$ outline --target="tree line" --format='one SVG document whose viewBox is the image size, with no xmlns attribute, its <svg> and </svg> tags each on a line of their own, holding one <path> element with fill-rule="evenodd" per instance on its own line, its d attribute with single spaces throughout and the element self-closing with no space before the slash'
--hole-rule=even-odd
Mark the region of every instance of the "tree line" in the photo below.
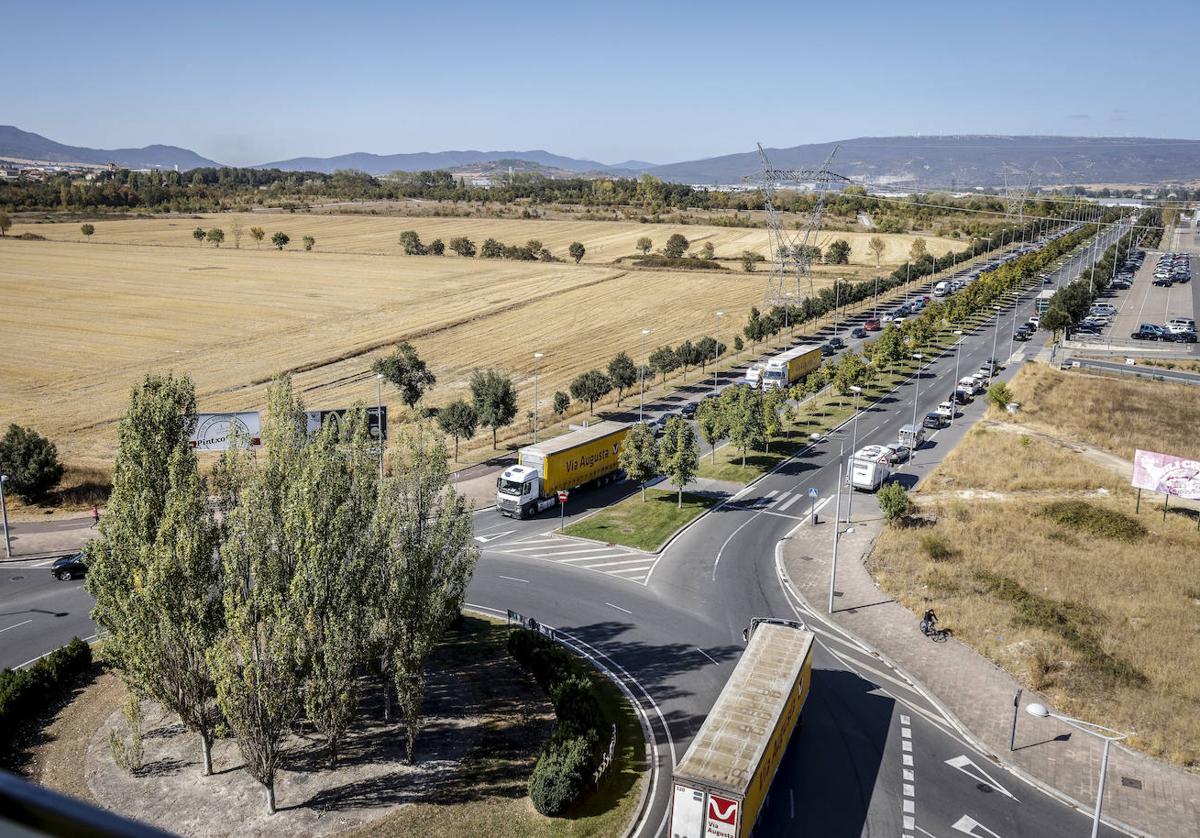
<svg viewBox="0 0 1200 838">
<path fill-rule="evenodd" d="M 420 728 L 427 656 L 459 609 L 478 554 L 471 537 L 471 509 L 448 483 L 445 440 L 424 422 L 407 426 L 391 450 L 391 475 L 381 476 L 380 452 L 370 438 L 365 409 L 358 404 L 341 424 L 330 423 L 309 438 L 302 404 L 285 376 L 271 383 L 262 435 L 265 456 L 254 456 L 241 439 L 221 455 L 209 480 L 202 478 L 189 439 L 197 423 L 195 389 L 190 379 L 149 374 L 133 391 L 120 423 L 112 492 L 98 537 L 85 547 L 88 591 L 96 598 L 93 617 L 105 636 L 104 655 L 134 696 L 159 702 L 200 739 L 204 775 L 212 774 L 211 743 L 222 729 L 235 739 L 248 771 L 264 788 L 268 811 L 275 811 L 274 784 L 290 732 L 300 720 L 312 725 L 324 740 L 330 766 L 337 764 L 340 744 L 359 716 L 362 690 L 381 690 L 387 718 L 394 701 L 409 761 L 413 759 Z"/>
<path fill-rule="evenodd" d="M 488 238 L 477 248 L 475 242 L 464 236 L 450 238 L 449 249 L 460 256 L 468 258 L 478 255 L 482 258 L 503 258 L 520 261 L 562 262 L 539 239 L 530 239 L 523 245 L 506 245 L 493 238 Z M 406 255 L 444 255 L 447 245 L 439 238 L 435 238 L 427 245 L 422 242 L 417 231 L 407 230 L 400 233 L 400 243 Z M 586 253 L 586 247 L 576 240 L 568 245 L 568 253 L 577 265 Z"/>
</svg>

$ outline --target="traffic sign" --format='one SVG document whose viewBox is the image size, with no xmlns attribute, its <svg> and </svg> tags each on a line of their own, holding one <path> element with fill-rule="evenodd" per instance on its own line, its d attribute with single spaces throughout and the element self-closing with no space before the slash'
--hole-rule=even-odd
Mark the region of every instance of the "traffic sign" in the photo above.
<svg viewBox="0 0 1200 838">
<path fill-rule="evenodd" d="M 808 497 L 813 498 L 817 498 L 819 494 L 816 487 L 810 487 L 807 492 Z"/>
<path fill-rule="evenodd" d="M 557 493 L 558 499 L 560 503 L 564 503 L 568 500 L 569 494 L 569 490 L 559 490 Z"/>
</svg>

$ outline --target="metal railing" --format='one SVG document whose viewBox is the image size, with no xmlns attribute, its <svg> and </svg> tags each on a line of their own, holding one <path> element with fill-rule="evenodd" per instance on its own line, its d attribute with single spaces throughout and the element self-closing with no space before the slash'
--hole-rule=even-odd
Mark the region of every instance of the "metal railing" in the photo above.
<svg viewBox="0 0 1200 838">
<path fill-rule="evenodd" d="M 37 785 L 10 773 L 0 771 L 0 834 L 60 836 L 96 836 L 100 838 L 170 838 L 171 833 L 125 818 L 100 808 Z"/>
</svg>

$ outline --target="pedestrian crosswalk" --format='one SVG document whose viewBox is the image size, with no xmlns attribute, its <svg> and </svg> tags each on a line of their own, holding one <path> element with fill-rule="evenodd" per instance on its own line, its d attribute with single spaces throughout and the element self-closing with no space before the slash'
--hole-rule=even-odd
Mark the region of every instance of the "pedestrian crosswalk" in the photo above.
<svg viewBox="0 0 1200 838">
<path fill-rule="evenodd" d="M 545 560 L 606 574 L 644 585 L 658 557 L 614 545 L 604 545 L 561 536 L 553 532 L 546 532 L 503 543 L 492 548 L 496 553 Z"/>
<path fill-rule="evenodd" d="M 808 498 L 806 492 L 799 489 L 795 491 L 787 491 L 771 490 L 762 495 L 745 499 L 737 504 L 738 508 L 753 511 L 764 511 L 787 517 L 803 517 L 803 513 L 807 511 L 803 505 L 793 510 L 793 505 Z"/>
</svg>

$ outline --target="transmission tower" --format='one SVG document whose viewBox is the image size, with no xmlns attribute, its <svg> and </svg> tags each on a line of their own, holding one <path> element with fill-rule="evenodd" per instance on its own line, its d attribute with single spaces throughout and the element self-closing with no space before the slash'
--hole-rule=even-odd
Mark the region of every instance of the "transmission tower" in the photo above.
<svg viewBox="0 0 1200 838">
<path fill-rule="evenodd" d="M 771 254 L 771 269 L 764 298 L 766 305 L 795 305 L 805 296 L 814 295 L 814 284 L 811 268 L 812 256 L 827 193 L 833 182 L 852 182 L 847 178 L 829 171 L 829 165 L 838 150 L 838 146 L 834 147 L 819 169 L 777 169 L 772 166 L 763 146 L 757 145 L 763 164 L 761 188 L 765 205 Z M 787 230 L 776 204 L 777 191 L 782 188 L 795 188 L 808 184 L 815 197 L 814 205 L 805 224 L 798 230 L 791 232 Z"/>
<path fill-rule="evenodd" d="M 1033 180 L 1036 170 L 1036 165 L 1030 169 L 1024 186 L 1019 188 L 1015 185 L 1010 186 L 1009 180 L 1010 170 L 1008 166 L 1003 170 L 1005 203 L 1006 209 L 1005 215 L 1006 219 L 1016 219 L 1018 224 L 1023 223 L 1024 208 L 1031 190 Z M 1020 175 L 1020 171 L 1014 168 L 1010 172 L 1014 175 Z"/>
</svg>

